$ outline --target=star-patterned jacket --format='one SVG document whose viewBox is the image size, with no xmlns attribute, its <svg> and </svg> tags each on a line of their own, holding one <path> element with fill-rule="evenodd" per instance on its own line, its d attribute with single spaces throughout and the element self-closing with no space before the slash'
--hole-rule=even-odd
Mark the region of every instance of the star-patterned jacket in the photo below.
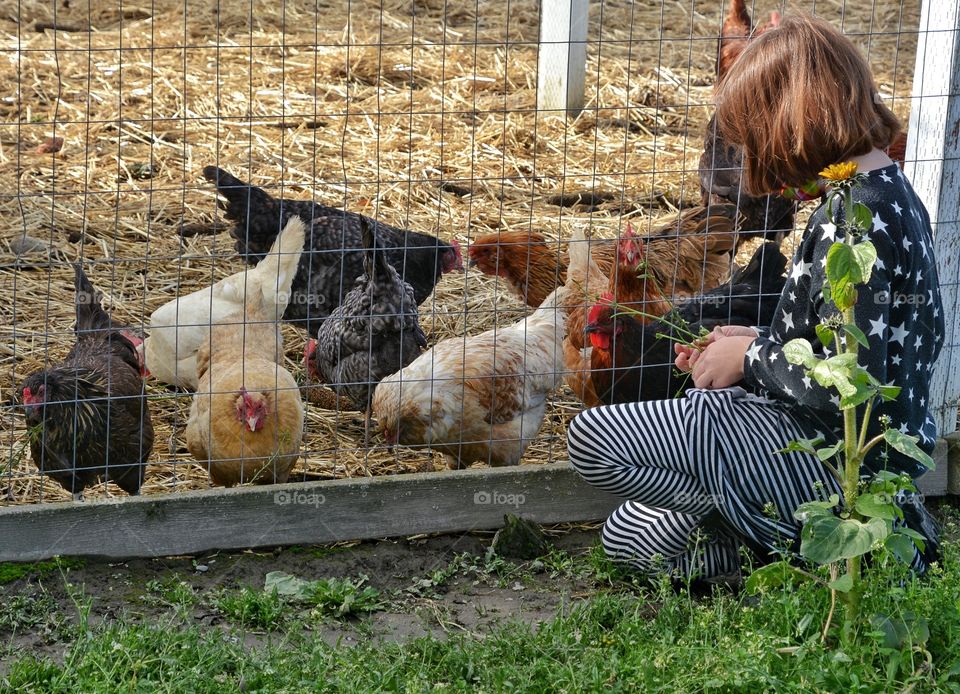
<svg viewBox="0 0 960 694">
<path fill-rule="evenodd" d="M 867 286 L 859 287 L 854 319 L 867 336 L 869 348 L 859 350 L 859 363 L 882 383 L 902 387 L 897 400 L 876 405 L 868 434 L 880 433 L 879 415 L 889 415 L 894 428 L 920 438 L 919 447 L 931 453 L 936 439 L 936 424 L 929 410 L 929 385 L 935 362 L 943 343 L 944 321 L 929 217 L 925 208 L 896 164 L 867 173 L 867 180 L 853 191 L 853 199 L 866 205 L 873 213 L 873 225 L 866 237 L 877 247 L 878 259 Z M 783 354 L 783 344 L 794 338 L 807 338 L 821 357 L 832 354 L 818 341 L 814 325 L 839 312 L 833 304 L 825 302 L 822 294 L 827 252 L 834 240 L 843 240 L 843 234 L 828 218 L 825 204 L 813 213 L 802 236 L 772 326 L 751 344 L 744 359 L 744 381 L 772 398 L 798 405 L 794 412 L 807 420 L 813 428 L 835 439 L 843 433 L 838 394 L 817 384 L 800 366 L 788 364 Z M 917 477 L 926 470 L 918 463 L 890 449 L 888 461 L 878 445 L 865 463 L 873 472 L 883 467 Z"/>
</svg>

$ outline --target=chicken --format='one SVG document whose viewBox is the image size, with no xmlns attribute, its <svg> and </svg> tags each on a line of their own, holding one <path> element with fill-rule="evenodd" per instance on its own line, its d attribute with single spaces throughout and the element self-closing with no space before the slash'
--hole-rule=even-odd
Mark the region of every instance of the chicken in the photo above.
<svg viewBox="0 0 960 694">
<path fill-rule="evenodd" d="M 566 289 L 562 287 L 550 294 L 539 308 L 526 318 L 510 326 L 495 328 L 475 336 L 443 340 L 400 371 L 382 380 L 375 391 L 371 407 L 388 444 L 422 445 L 441 452 L 451 468 L 463 467 L 475 461 L 482 461 L 494 466 L 516 465 L 539 430 L 544 418 L 547 396 L 562 381 L 563 367 L 561 343 L 564 334 Z"/>
<path fill-rule="evenodd" d="M 254 268 L 242 270 L 208 287 L 171 301 L 154 311 L 150 320 L 150 334 L 142 345 L 146 366 L 151 376 L 163 382 L 192 390 L 197 389 L 197 351 L 208 340 L 210 326 L 224 321 L 228 317 L 243 312 L 246 303 L 261 304 L 263 313 L 271 320 L 279 320 L 287 308 L 291 295 L 291 287 L 303 247 L 305 232 L 304 223 L 297 217 L 291 217 L 282 233 L 275 240 L 269 254 Z"/>
<path fill-rule="evenodd" d="M 202 171 L 205 178 L 217 186 L 218 193 L 226 199 L 226 218 L 236 223 L 231 231 L 237 251 L 248 263 L 255 264 L 273 243 L 278 229 L 292 217 L 299 217 L 310 226 L 299 268 L 293 283 L 293 297 L 284 314 L 284 319 L 315 335 L 324 319 L 333 312 L 352 287 L 355 279 L 362 274 L 364 254 L 360 227 L 361 215 L 312 202 L 274 198 L 262 189 L 245 183 L 220 168 L 209 166 Z M 376 232 L 378 247 L 384 249 L 387 260 L 413 289 L 416 303 L 421 305 L 432 292 L 442 274 L 463 269 L 460 249 L 456 241 L 448 243 L 430 235 L 399 229 L 377 221 Z"/>
<path fill-rule="evenodd" d="M 900 132 L 893 141 L 886 149 L 888 156 L 903 169 L 906 157 L 907 132 Z"/>
<path fill-rule="evenodd" d="M 742 154 L 740 148 L 729 144 L 717 130 L 715 119 L 712 115 L 704 137 L 704 150 L 699 162 L 699 176 L 701 188 L 701 205 L 730 202 L 737 206 L 742 219 L 738 243 L 751 237 L 780 238 L 793 229 L 795 206 L 793 202 L 778 195 L 750 196 L 741 188 Z M 717 82 L 722 81 L 733 67 L 736 60 L 753 37 L 779 25 L 780 13 L 772 12 L 770 20 L 754 29 L 743 0 L 732 0 L 721 30 L 717 66 Z"/>
<path fill-rule="evenodd" d="M 76 309 L 76 343 L 60 365 L 30 374 L 20 386 L 19 396 L 26 413 L 32 459 L 41 472 L 50 476 L 79 500 L 85 488 L 100 481 L 112 481 L 130 495 L 138 494 L 144 477 L 144 469 L 152 448 L 154 434 L 147 402 L 144 396 L 141 369 L 132 335 L 113 323 L 111 317 L 101 306 L 98 294 L 78 264 L 75 269 Z"/>
<path fill-rule="evenodd" d="M 487 275 L 504 279 L 513 293 L 529 306 L 535 308 L 541 305 L 547 296 L 566 281 L 566 268 L 568 261 L 566 254 L 559 255 L 547 245 L 546 239 L 542 234 L 532 231 L 507 231 L 479 235 L 468 248 L 469 264 Z M 612 242 L 605 245 L 598 243 L 593 246 L 596 252 L 595 260 L 608 271 L 613 261 L 615 246 Z"/>
<path fill-rule="evenodd" d="M 736 209 L 733 204 L 690 208 L 673 217 L 658 222 L 651 235 L 642 238 L 647 247 L 647 269 L 666 296 L 688 296 L 711 289 L 725 280 L 729 272 L 730 254 L 736 239 Z M 513 292 L 534 309 L 538 306 L 537 300 L 548 295 L 567 279 L 568 254 L 551 251 L 543 235 L 533 232 L 501 232 L 478 237 L 467 251 L 473 265 L 486 275 L 503 277 Z M 617 256 L 617 240 L 613 239 L 591 240 L 590 256 L 600 276 L 607 279 Z"/>
<path fill-rule="evenodd" d="M 374 388 L 381 380 L 408 365 L 427 347 L 426 337 L 418 322 L 418 312 L 413 290 L 387 261 L 384 252 L 377 248 L 372 222 L 365 218 L 360 218 L 362 241 L 365 247 L 364 272 L 336 310 L 321 324 L 316 341 L 311 341 L 312 355 L 308 355 L 312 375 L 316 375 L 339 395 L 345 395 L 356 409 L 367 412 L 366 445 L 369 435 L 369 410 Z"/>
<path fill-rule="evenodd" d="M 275 318 L 265 313 L 262 305 L 248 304 L 245 313 L 236 313 L 210 328 L 209 339 L 202 344 L 197 356 L 198 389 L 194 396 L 186 429 L 187 447 L 198 462 L 207 467 L 213 483 L 227 487 L 242 483 L 262 484 L 285 481 L 299 456 L 304 424 L 304 409 L 296 381 L 282 365 L 283 343 Z"/>
<path fill-rule="evenodd" d="M 747 11 L 745 0 L 731 0 L 730 7 L 722 25 L 719 45 L 717 67 L 717 78 L 718 82 L 724 78 L 746 46 L 750 39 L 761 34 L 768 29 L 779 26 L 781 15 L 776 11 L 771 12 L 770 19 L 765 23 L 753 30 L 751 17 Z"/>
<path fill-rule="evenodd" d="M 645 324 L 641 318 L 622 311 L 609 293 L 590 309 L 586 328 L 591 344 L 591 378 L 594 390 L 603 405 L 674 397 L 693 385 L 687 375 L 678 373 L 674 368 L 673 341 L 657 335 L 671 335 L 686 342 L 703 329 L 710 330 L 719 325 L 765 326 L 772 322 L 785 281 L 783 276 L 787 262 L 776 243 L 766 243 L 757 250 L 749 264 L 734 275 L 728 283 L 701 296 L 693 297 L 664 318 Z"/>
<path fill-rule="evenodd" d="M 618 304 L 649 316 L 660 316 L 670 311 L 672 306 L 664 297 L 657 281 L 646 272 L 647 260 L 643 242 L 635 236 L 629 223 L 626 232 L 618 243 L 617 260 L 606 282 L 601 281 L 593 263 L 586 256 L 590 251 L 581 243 L 572 242 L 570 252 L 571 263 L 567 287 L 572 291 L 579 282 L 577 278 L 585 274 L 588 278 L 583 297 L 588 303 L 571 307 L 567 324 L 567 331 L 563 342 L 565 367 L 568 371 L 566 381 L 577 397 L 588 407 L 596 406 L 600 402 L 591 377 L 591 350 L 585 332 L 588 314 L 587 306 L 602 293 L 616 299 Z M 650 319 L 638 318 L 643 322 Z"/>
</svg>

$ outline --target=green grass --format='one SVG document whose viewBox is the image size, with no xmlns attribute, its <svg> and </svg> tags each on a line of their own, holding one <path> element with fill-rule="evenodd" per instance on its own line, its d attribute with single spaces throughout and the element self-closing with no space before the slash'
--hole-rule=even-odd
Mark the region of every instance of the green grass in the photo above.
<svg viewBox="0 0 960 694">
<path fill-rule="evenodd" d="M 525 623 L 507 623 L 482 637 L 456 633 L 444 639 L 428 637 L 398 644 L 361 641 L 358 645 L 331 647 L 304 627 L 310 622 L 273 593 L 247 588 L 223 592 L 212 602 L 239 629 L 269 629 L 276 633 L 267 645 L 251 646 L 219 630 L 200 627 L 171 614 L 143 623 L 125 617 L 77 630 L 61 662 L 24 653 L 9 665 L 0 690 L 14 692 L 298 692 L 302 691 L 577 692 L 606 691 L 669 692 L 960 692 L 960 541 L 945 542 L 945 562 L 922 581 L 910 577 L 899 567 L 881 561 L 869 570 L 864 612 L 927 620 L 929 634 L 915 629 L 913 638 L 894 645 L 882 630 L 864 631 L 856 647 L 846 652 L 838 647 L 835 630 L 824 645 L 820 636 L 829 608 L 829 594 L 809 584 L 753 596 L 720 592 L 701 600 L 675 591 L 666 580 L 651 586 L 612 567 L 598 551 L 574 556 L 556 551 L 541 561 L 538 571 L 574 576 L 595 586 L 592 596 L 536 629 Z M 533 569 L 529 563 L 513 567 L 459 555 L 452 564 L 425 577 L 427 593 L 457 575 L 471 578 L 486 570 L 494 581 L 504 573 L 520 578 Z M 345 600 L 375 608 L 380 596 L 361 597 L 366 586 L 360 581 L 325 583 L 328 593 L 319 603 L 336 612 Z M 183 590 L 171 584 L 150 590 L 175 605 Z"/>
<path fill-rule="evenodd" d="M 81 559 L 73 558 L 56 558 L 51 560 L 32 563 L 20 563 L 8 562 L 0 563 L 0 585 L 5 585 L 25 577 L 43 578 L 59 570 L 66 571 L 70 569 L 83 567 L 84 563 Z"/>
<path fill-rule="evenodd" d="M 226 591 L 214 599 L 213 604 L 228 620 L 239 626 L 250 629 L 273 630 L 278 629 L 283 623 L 290 612 L 289 607 L 284 600 L 277 595 L 276 591 L 264 591 L 246 587 L 236 591 Z"/>
</svg>

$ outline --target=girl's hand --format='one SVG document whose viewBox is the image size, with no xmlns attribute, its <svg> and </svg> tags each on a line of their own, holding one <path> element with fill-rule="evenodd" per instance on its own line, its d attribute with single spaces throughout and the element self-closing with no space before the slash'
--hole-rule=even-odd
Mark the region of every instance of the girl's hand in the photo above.
<svg viewBox="0 0 960 694">
<path fill-rule="evenodd" d="M 715 337 L 694 362 L 692 368 L 692 374 L 694 385 L 698 388 L 712 389 L 725 388 L 733 385 L 743 379 L 743 362 L 746 351 L 757 336 L 751 331 L 752 335 L 746 335 Z"/>
<path fill-rule="evenodd" d="M 748 337 L 755 338 L 759 335 L 753 328 L 742 326 L 717 326 L 710 334 L 698 340 L 694 341 L 692 346 L 678 343 L 673 344 L 676 355 L 675 364 L 678 370 L 686 372 L 692 371 L 696 362 L 705 348 L 719 339 L 727 337 Z"/>
</svg>

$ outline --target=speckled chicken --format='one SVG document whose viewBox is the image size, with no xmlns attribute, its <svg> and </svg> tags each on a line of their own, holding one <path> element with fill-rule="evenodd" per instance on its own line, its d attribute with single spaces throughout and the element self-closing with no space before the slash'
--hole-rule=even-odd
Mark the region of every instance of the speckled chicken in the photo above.
<svg viewBox="0 0 960 694">
<path fill-rule="evenodd" d="M 307 226 L 306 239 L 298 270 L 293 282 L 292 296 L 283 318 L 315 335 L 324 319 L 336 309 L 363 271 L 364 247 L 361 238 L 361 215 L 313 202 L 275 198 L 262 189 L 243 182 L 222 169 L 208 165 L 203 171 L 205 178 L 217 186 L 218 193 L 226 199 L 226 218 L 236 223 L 229 233 L 236 239 L 236 250 L 249 264 L 255 264 L 267 253 L 280 230 L 291 216 L 298 215 Z M 375 221 L 377 242 L 389 262 L 412 288 L 417 305 L 423 303 L 432 292 L 443 273 L 463 269 L 459 244 L 445 242 L 434 236 L 401 229 Z"/>
<path fill-rule="evenodd" d="M 110 315 L 101 307 L 99 295 L 78 264 L 75 268 L 76 307 L 76 343 L 60 365 L 30 374 L 20 386 L 19 395 L 30 431 L 31 456 L 38 469 L 55 480 L 76 499 L 81 498 L 83 489 L 100 481 L 112 481 L 129 494 L 138 494 L 143 480 L 144 467 L 152 449 L 154 434 L 141 376 L 142 367 L 136 351 L 137 339 L 113 322 Z"/>
<path fill-rule="evenodd" d="M 345 395 L 357 409 L 368 413 L 374 389 L 381 380 L 411 363 L 427 345 L 426 337 L 418 322 L 418 311 L 413 289 L 386 260 L 385 252 L 377 246 L 372 223 L 361 217 L 362 242 L 366 247 L 363 274 L 341 304 L 320 327 L 316 342 L 307 347 L 311 374 L 330 386 L 339 395 Z"/>
</svg>

